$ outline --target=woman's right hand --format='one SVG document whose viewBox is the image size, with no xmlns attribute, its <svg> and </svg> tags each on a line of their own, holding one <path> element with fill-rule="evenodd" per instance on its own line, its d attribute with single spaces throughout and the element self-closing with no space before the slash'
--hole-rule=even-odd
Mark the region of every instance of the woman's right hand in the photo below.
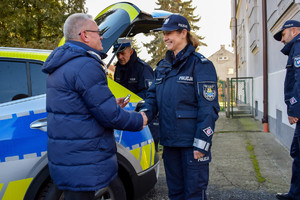
<svg viewBox="0 0 300 200">
<path fill-rule="evenodd" d="M 141 112 L 141 114 L 143 118 L 143 130 L 145 128 L 148 122 L 148 119 L 145 113 L 143 112 Z"/>
</svg>

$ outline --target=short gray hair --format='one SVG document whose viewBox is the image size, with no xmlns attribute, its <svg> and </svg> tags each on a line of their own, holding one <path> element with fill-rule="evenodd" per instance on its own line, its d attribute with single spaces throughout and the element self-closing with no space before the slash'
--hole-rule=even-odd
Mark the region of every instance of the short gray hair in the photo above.
<svg viewBox="0 0 300 200">
<path fill-rule="evenodd" d="M 82 13 L 74 13 L 67 18 L 64 24 L 63 30 L 64 34 L 65 40 L 78 39 L 80 38 L 79 34 L 82 29 L 83 28 L 85 27 L 88 21 L 93 20 L 92 16 L 88 14 Z"/>
</svg>

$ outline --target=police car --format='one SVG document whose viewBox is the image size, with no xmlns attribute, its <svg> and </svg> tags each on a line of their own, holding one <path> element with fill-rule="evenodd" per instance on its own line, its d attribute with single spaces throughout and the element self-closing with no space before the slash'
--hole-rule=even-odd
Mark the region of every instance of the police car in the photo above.
<svg viewBox="0 0 300 200">
<path fill-rule="evenodd" d="M 51 51 L 46 50 L 11 48 L 0 47 L 0 200 L 43 199 L 50 196 L 60 199 L 63 194 L 54 185 L 49 175 L 47 155 L 47 131 L 46 94 L 46 75 L 41 72 L 42 65 Z M 148 127 L 139 132 L 132 132 L 115 130 L 114 134 L 116 139 L 120 181 L 117 187 L 121 186 L 125 188 L 127 199 L 135 199 L 143 195 L 155 186 L 157 180 L 159 161 L 155 151 L 154 142 Z M 146 33 L 153 29 L 161 26 L 164 18 L 168 13 L 147 14 L 138 9 L 135 5 L 128 3 L 116 3 L 105 9 L 95 18 L 100 30 L 104 30 L 103 41 L 104 52 L 108 51 L 113 44 L 119 37 L 132 36 L 141 32 Z M 124 108 L 133 111 L 141 99 L 135 94 L 108 78 L 109 87 L 117 99 L 131 93 L 131 102 Z M 118 199 L 114 184 L 96 192 L 96 199 Z"/>
</svg>

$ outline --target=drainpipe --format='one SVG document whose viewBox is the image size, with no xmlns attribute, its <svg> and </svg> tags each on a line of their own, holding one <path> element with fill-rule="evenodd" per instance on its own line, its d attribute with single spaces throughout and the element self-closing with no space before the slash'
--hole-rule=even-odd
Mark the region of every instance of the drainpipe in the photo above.
<svg viewBox="0 0 300 200">
<path fill-rule="evenodd" d="M 234 0 L 235 10 L 235 54 L 236 60 L 235 58 L 236 62 L 235 61 L 236 66 L 235 66 L 236 68 L 236 78 L 238 78 L 238 61 L 237 46 L 237 0 Z"/>
<path fill-rule="evenodd" d="M 262 0 L 262 21 L 263 41 L 263 116 L 262 121 L 264 128 L 264 132 L 269 132 L 268 117 L 268 59 L 267 36 L 267 4 L 266 0 Z"/>
<path fill-rule="evenodd" d="M 237 0 L 234 0 L 235 4 L 234 2 L 235 8 L 235 14 L 234 12 L 235 16 L 235 59 L 236 63 L 235 61 L 236 73 L 236 82 L 238 85 L 238 60 L 237 45 L 238 44 L 237 41 L 237 22 L 238 24 L 237 19 Z M 238 94 L 238 86 L 236 89 L 235 102 L 237 102 Z M 233 114 L 233 109 L 232 112 Z"/>
</svg>

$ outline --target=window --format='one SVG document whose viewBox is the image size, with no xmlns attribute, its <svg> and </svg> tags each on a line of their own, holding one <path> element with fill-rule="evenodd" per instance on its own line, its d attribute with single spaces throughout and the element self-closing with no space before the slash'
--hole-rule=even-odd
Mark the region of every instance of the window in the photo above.
<svg viewBox="0 0 300 200">
<path fill-rule="evenodd" d="M 227 75 L 233 75 L 234 73 L 234 68 L 230 67 L 228 68 L 227 69 Z"/>
<path fill-rule="evenodd" d="M 32 92 L 32 96 L 38 95 L 46 93 L 46 82 L 47 74 L 46 74 L 41 71 L 42 65 L 43 64 L 35 63 L 30 63 L 30 72 L 31 78 Z"/>
<path fill-rule="evenodd" d="M 46 93 L 46 77 L 48 76 L 41 71 L 42 63 L 31 62 L 24 60 L 18 60 L 16 59 L 12 60 L 6 59 L 2 59 L 4 60 L 0 60 L 0 103 L 11 101 L 14 96 L 22 94 L 19 98 L 23 98 L 28 95 L 29 96 L 42 94 Z"/>
<path fill-rule="evenodd" d="M 18 94 L 28 94 L 27 80 L 26 69 L 26 63 L 24 62 L 1 61 L 0 61 L 0 103 L 6 102 L 12 100 L 13 97 Z"/>
<path fill-rule="evenodd" d="M 218 57 L 218 60 L 228 60 L 228 57 L 226 56 L 222 56 Z"/>
</svg>

